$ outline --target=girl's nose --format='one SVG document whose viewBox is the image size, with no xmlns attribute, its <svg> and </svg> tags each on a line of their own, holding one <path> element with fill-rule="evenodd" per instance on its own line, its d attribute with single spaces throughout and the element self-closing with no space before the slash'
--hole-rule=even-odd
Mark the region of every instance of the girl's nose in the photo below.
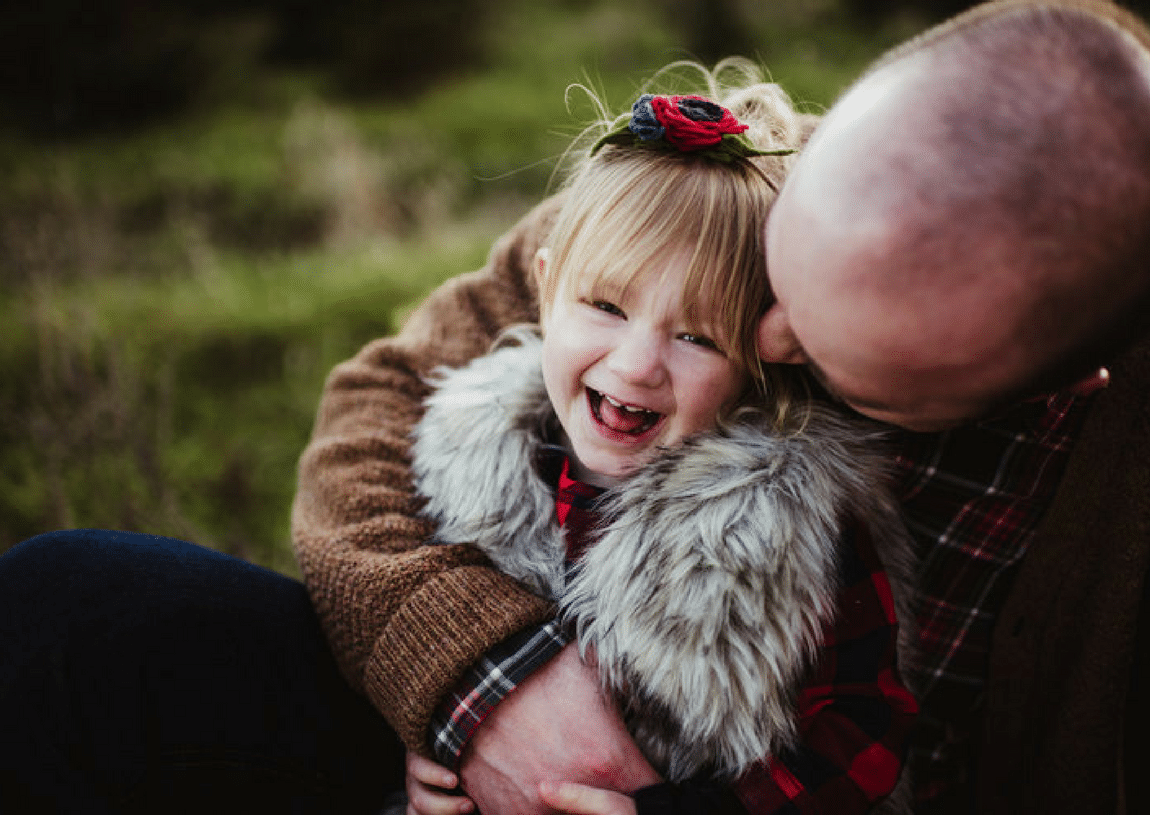
<svg viewBox="0 0 1150 815">
<path fill-rule="evenodd" d="M 663 340 L 653 332 L 637 328 L 626 332 L 626 335 L 610 354 L 609 363 L 611 370 L 625 382 L 642 387 L 659 387 L 666 381 L 667 371 L 664 358 L 666 349 Z"/>
</svg>

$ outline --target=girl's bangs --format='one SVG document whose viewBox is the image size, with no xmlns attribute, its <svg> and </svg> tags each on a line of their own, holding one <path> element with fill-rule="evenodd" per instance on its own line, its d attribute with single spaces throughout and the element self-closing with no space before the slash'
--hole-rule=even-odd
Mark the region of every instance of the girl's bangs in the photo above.
<svg viewBox="0 0 1150 815">
<path fill-rule="evenodd" d="M 753 332 L 759 316 L 767 309 L 769 294 L 759 234 L 771 201 L 749 191 L 762 185 L 741 177 L 738 170 L 705 162 L 685 162 L 680 155 L 657 161 L 645 156 L 639 162 L 630 156 L 610 163 L 610 172 L 587 171 L 568 191 L 572 197 L 557 221 L 551 247 L 553 266 L 552 294 L 570 294 L 577 283 L 583 291 L 625 291 L 638 277 L 652 274 L 661 286 L 671 258 L 688 257 L 688 269 L 683 294 L 688 329 L 712 336 L 739 365 L 755 371 Z"/>
</svg>

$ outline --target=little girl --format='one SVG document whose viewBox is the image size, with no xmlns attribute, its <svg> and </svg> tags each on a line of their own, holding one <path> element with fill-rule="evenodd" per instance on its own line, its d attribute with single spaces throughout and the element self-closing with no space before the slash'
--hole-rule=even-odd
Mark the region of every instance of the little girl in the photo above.
<svg viewBox="0 0 1150 815">
<path fill-rule="evenodd" d="M 557 603 L 565 624 L 617 703 L 637 744 L 670 785 L 726 785 L 754 813 L 832 803 L 836 812 L 865 811 L 894 788 L 915 704 L 897 676 L 895 603 L 883 565 L 903 561 L 904 534 L 883 490 L 884 475 L 865 429 L 815 401 L 796 366 L 763 366 L 755 352 L 755 328 L 771 302 L 761 238 L 780 168 L 801 138 L 796 117 L 777 85 L 749 81 L 729 91 L 706 73 L 708 95 L 644 95 L 602 135 L 571 174 L 549 242 L 534 259 L 541 304 L 540 331 L 513 329 L 498 349 L 460 369 L 440 370 L 412 449 L 418 488 L 443 543 L 474 543 L 501 569 Z M 564 812 L 636 812 L 632 797 L 562 784 L 547 803 Z M 434 797 L 435 775 L 424 760 L 414 759 L 408 769 L 434 811 L 459 811 L 460 798 Z"/>
</svg>

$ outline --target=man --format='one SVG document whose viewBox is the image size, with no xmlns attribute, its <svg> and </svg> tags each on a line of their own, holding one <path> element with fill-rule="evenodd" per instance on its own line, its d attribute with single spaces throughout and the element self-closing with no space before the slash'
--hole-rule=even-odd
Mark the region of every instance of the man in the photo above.
<svg viewBox="0 0 1150 815">
<path fill-rule="evenodd" d="M 1150 244 L 1150 41 L 1141 23 L 1107 2 L 990 3 L 892 52 L 833 107 L 799 160 L 770 221 L 769 266 L 778 302 L 761 324 L 760 351 L 765 360 L 807 362 L 834 395 L 861 412 L 913 431 L 897 437 L 900 497 L 923 553 L 922 665 L 908 666 L 924 693 L 924 723 L 915 759 L 922 808 L 991 811 L 1115 811 L 1125 793 L 1123 723 L 1140 702 L 1130 692 L 1131 661 L 1150 543 L 1148 406 L 1150 362 L 1145 344 L 1119 356 L 1147 328 Z M 534 812 L 541 780 L 568 779 L 631 792 L 654 780 L 624 740 L 598 742 L 596 731 L 619 733 L 610 709 L 567 703 L 566 690 L 593 699 L 593 675 L 542 629 L 550 609 L 491 571 L 467 548 L 417 548 L 430 529 L 412 517 L 404 460 L 405 432 L 425 391 L 418 377 L 434 363 L 456 364 L 482 351 L 501 326 L 536 317 L 528 263 L 546 232 L 550 207 L 545 203 L 497 247 L 486 271 L 448 283 L 425 304 L 398 338 L 369 346 L 330 378 L 312 442 L 302 462 L 294 529 L 301 566 L 345 670 L 412 747 L 434 742 L 444 761 L 461 752 L 464 788 L 487 811 Z M 819 792 L 801 780 L 791 802 L 800 808 Z M 1100 394 L 1100 365 L 1111 364 L 1113 383 Z M 754 807 L 756 791 L 741 790 L 741 803 Z M 674 804 L 718 808 L 718 799 Z"/>
</svg>

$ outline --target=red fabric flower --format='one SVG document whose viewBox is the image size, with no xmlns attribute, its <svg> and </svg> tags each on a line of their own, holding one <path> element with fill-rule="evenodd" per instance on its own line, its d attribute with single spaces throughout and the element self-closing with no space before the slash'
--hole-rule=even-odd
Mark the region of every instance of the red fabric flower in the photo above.
<svg viewBox="0 0 1150 815">
<path fill-rule="evenodd" d="M 665 139 L 681 151 L 693 151 L 713 146 L 721 142 L 723 136 L 727 134 L 738 134 L 744 132 L 748 126 L 740 123 L 730 111 L 707 99 L 697 96 L 654 96 L 650 101 L 656 117 L 665 130 Z"/>
</svg>

